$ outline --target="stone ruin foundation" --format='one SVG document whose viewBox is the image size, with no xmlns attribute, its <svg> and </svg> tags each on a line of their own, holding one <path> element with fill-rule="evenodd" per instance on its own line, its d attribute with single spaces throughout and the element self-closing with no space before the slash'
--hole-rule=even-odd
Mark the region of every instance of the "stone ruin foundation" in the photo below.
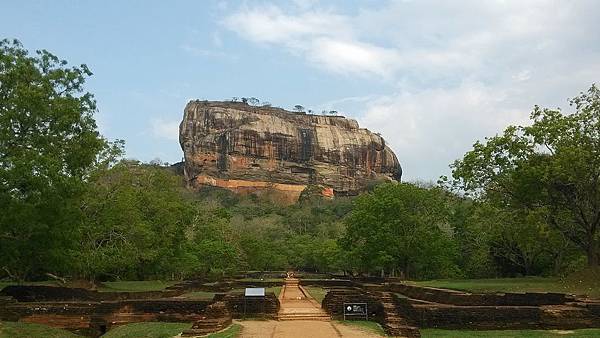
<svg viewBox="0 0 600 338">
<path fill-rule="evenodd" d="M 132 323 L 153 321 L 164 322 L 187 322 L 194 323 L 192 329 L 187 333 L 198 332 L 208 333 L 222 330 L 230 325 L 232 318 L 241 318 L 245 316 L 256 318 L 275 318 L 279 309 L 279 302 L 273 293 L 268 293 L 262 304 L 244 303 L 243 293 L 216 294 L 211 300 L 195 300 L 177 297 L 186 292 L 222 290 L 232 286 L 218 284 L 207 288 L 199 288 L 199 283 L 183 282 L 164 291 L 142 292 L 99 292 L 82 289 L 44 286 L 9 286 L 0 291 L 0 320 L 42 324 L 71 331 L 85 336 L 98 337 L 116 326 Z"/>
<path fill-rule="evenodd" d="M 600 300 L 592 299 L 557 293 L 503 293 L 481 294 L 414 286 L 395 281 L 331 279 L 300 280 L 300 284 L 324 287 L 328 291 L 322 302 L 322 308 L 334 319 L 343 319 L 343 303 L 368 303 L 369 319 L 379 322 L 388 334 L 396 336 L 419 337 L 419 328 L 486 330 L 497 329 L 563 329 L 600 328 Z M 101 292 L 79 289 L 39 286 L 8 286 L 0 292 L 0 320 L 37 323 L 65 329 L 87 336 L 96 337 L 116 326 L 130 323 L 152 321 L 185 322 L 194 323 L 192 328 L 186 334 L 208 333 L 221 330 L 230 325 L 232 318 L 253 318 L 276 319 L 281 305 L 272 292 L 262 300 L 245 300 L 241 292 L 216 293 L 212 300 L 193 300 L 179 297 L 185 292 L 196 291 L 224 292 L 243 287 L 268 287 L 283 284 L 270 281 L 227 281 L 209 284 L 199 281 L 185 281 L 163 291 L 153 292 Z"/>
<path fill-rule="evenodd" d="M 596 300 L 557 293 L 505 293 L 483 294 L 461 292 L 443 289 L 413 286 L 401 283 L 391 283 L 373 284 L 353 283 L 353 286 L 332 287 L 322 302 L 322 307 L 334 318 L 339 319 L 343 317 L 342 303 L 360 302 L 368 304 L 370 316 L 381 324 L 388 334 L 409 337 L 419 337 L 418 328 L 489 330 L 516 329 L 567 329 L 600 328 L 600 300 Z"/>
</svg>

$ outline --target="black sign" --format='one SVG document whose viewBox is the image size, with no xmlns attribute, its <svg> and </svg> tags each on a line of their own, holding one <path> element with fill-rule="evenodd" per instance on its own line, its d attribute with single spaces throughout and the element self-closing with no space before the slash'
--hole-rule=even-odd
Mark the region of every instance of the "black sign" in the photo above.
<svg viewBox="0 0 600 338">
<path fill-rule="evenodd" d="M 349 316 L 354 318 L 359 317 L 363 317 L 368 320 L 367 303 L 345 303 L 343 304 L 344 308 L 344 319 Z"/>
</svg>

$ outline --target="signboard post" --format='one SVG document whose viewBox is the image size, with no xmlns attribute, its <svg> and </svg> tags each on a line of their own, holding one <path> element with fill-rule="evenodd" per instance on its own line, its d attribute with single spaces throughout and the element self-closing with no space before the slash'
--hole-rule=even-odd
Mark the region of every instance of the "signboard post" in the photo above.
<svg viewBox="0 0 600 338">
<path fill-rule="evenodd" d="M 368 320 L 368 314 L 367 303 L 345 303 L 343 304 L 344 308 L 344 321 L 348 318 L 356 318 Z"/>
<path fill-rule="evenodd" d="M 265 298 L 265 288 L 245 288 L 244 297 L 244 318 L 246 317 L 247 307 L 247 302 L 248 300 L 255 301 L 262 300 L 261 305 L 261 312 L 264 316 Z"/>
</svg>

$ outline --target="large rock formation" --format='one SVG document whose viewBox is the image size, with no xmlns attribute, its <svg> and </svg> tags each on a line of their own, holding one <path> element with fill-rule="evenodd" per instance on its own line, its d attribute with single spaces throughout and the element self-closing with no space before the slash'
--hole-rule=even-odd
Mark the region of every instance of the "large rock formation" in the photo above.
<svg viewBox="0 0 600 338">
<path fill-rule="evenodd" d="M 237 102 L 191 101 L 186 106 L 183 120 L 180 126 L 180 142 L 185 158 L 184 173 L 189 185 L 195 189 L 203 185 L 217 186 L 240 192 L 280 191 L 290 203 L 296 200 L 308 185 L 321 187 L 324 195 L 332 196 L 336 194 L 354 194 L 365 188 L 369 181 L 380 179 L 401 179 L 401 167 L 395 155 L 380 136 L 358 126 L 357 121 L 339 116 L 328 116 L 289 112 L 280 108 L 251 106 L 245 103 Z"/>
</svg>

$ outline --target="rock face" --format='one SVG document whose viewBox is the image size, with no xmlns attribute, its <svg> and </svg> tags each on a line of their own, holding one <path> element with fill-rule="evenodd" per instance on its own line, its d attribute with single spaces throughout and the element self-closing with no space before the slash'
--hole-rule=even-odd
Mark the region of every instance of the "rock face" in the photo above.
<svg viewBox="0 0 600 338">
<path fill-rule="evenodd" d="M 183 120 L 180 125 L 180 144 L 184 153 L 184 174 L 190 187 L 197 188 L 203 185 L 218 186 L 242 193 L 278 192 L 289 202 L 295 202 L 307 186 L 319 186 L 325 196 L 356 194 L 366 187 L 369 181 L 381 179 L 400 180 L 402 171 L 396 156 L 386 144 L 382 137 L 358 126 L 357 121 L 339 116 L 328 116 L 289 112 L 280 108 L 251 106 L 240 102 L 190 101 L 185 108 Z"/>
</svg>

